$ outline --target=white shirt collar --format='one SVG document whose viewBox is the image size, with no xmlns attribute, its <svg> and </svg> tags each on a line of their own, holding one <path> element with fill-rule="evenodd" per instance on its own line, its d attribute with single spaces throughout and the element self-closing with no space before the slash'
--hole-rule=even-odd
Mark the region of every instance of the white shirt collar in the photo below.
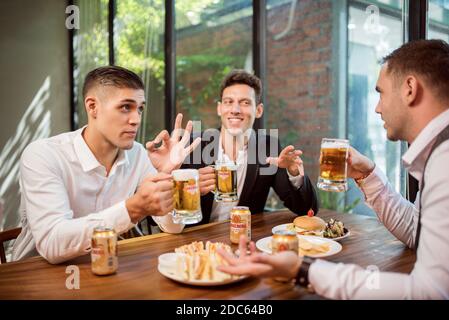
<svg viewBox="0 0 449 320">
<path fill-rule="evenodd" d="M 427 125 L 418 135 L 402 158 L 405 167 L 409 170 L 410 174 L 420 181 L 421 181 L 422 173 L 427 158 L 434 141 L 437 135 L 448 126 L 449 122 L 449 109 L 448 109 L 430 121 Z"/>
<path fill-rule="evenodd" d="M 74 144 L 74 149 L 80 163 L 82 167 L 84 172 L 90 171 L 102 166 L 98 161 L 95 156 L 92 152 L 83 138 L 82 133 L 87 126 L 87 125 L 76 131 L 76 135 L 73 142 Z M 120 149 L 115 164 L 116 167 L 123 165 L 128 165 L 129 163 L 128 155 L 126 150 Z"/>
<path fill-rule="evenodd" d="M 218 155 L 217 159 L 231 160 L 225 153 L 222 144 L 222 135 L 220 132 L 219 140 Z M 239 150 L 238 149 L 237 158 L 237 165 L 240 165 L 244 163 L 245 159 L 246 152 L 248 147 L 246 144 L 243 149 Z"/>
</svg>

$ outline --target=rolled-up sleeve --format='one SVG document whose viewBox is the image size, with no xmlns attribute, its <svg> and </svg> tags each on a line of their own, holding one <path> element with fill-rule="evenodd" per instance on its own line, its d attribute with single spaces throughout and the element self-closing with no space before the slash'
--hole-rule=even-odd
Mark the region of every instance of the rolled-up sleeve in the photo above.
<svg viewBox="0 0 449 320">
<path fill-rule="evenodd" d="M 368 266 L 366 269 L 352 264 L 334 263 L 321 260 L 314 261 L 309 269 L 309 280 L 317 293 L 325 297 L 335 299 L 449 299 L 449 227 L 449 189 L 446 184 L 449 179 L 449 173 L 446 169 L 449 152 L 449 141 L 434 151 L 429 160 L 425 174 L 426 185 L 423 191 L 422 198 L 421 222 L 422 226 L 416 262 L 411 274 L 387 272 L 379 270 L 377 266 Z M 415 206 L 395 192 L 387 182 L 386 177 L 378 170 L 366 179 L 361 187 L 365 194 L 367 202 L 373 207 L 386 228 L 407 245 L 413 246 L 416 240 L 417 210 Z"/>
<path fill-rule="evenodd" d="M 366 204 L 373 209 L 379 219 L 389 230 L 397 238 L 411 248 L 414 248 L 414 237 L 418 220 L 418 216 L 419 212 L 415 205 L 406 199 L 392 187 L 384 173 L 376 166 L 375 170 L 362 182 L 359 186 L 365 196 Z"/>
</svg>

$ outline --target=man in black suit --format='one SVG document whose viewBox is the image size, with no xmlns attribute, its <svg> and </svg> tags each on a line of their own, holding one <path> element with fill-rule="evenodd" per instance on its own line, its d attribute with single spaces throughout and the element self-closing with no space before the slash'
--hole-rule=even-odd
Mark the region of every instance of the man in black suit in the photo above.
<svg viewBox="0 0 449 320">
<path fill-rule="evenodd" d="M 289 145 L 281 151 L 280 143 L 278 138 L 256 132 L 252 129 L 255 119 L 261 117 L 263 113 L 263 105 L 261 101 L 262 84 L 259 78 L 243 70 L 234 70 L 225 77 L 221 86 L 221 100 L 217 105 L 217 113 L 221 120 L 221 129 L 208 129 L 201 133 L 202 137 L 201 147 L 196 150 L 185 162 L 182 167 L 199 169 L 200 175 L 201 204 L 203 219 L 199 224 L 229 219 L 230 209 L 234 206 L 248 206 L 252 214 L 263 212 L 271 186 L 287 208 L 299 215 L 305 215 L 311 208 L 316 213 L 318 209 L 316 194 L 310 179 L 305 175 L 302 161 L 300 157 L 302 152 Z M 238 166 L 237 175 L 239 200 L 234 202 L 215 202 L 213 192 L 215 186 L 215 180 L 214 169 L 208 165 L 212 164 L 218 159 L 224 159 L 234 161 Z M 197 153 L 202 151 L 201 156 Z"/>
</svg>

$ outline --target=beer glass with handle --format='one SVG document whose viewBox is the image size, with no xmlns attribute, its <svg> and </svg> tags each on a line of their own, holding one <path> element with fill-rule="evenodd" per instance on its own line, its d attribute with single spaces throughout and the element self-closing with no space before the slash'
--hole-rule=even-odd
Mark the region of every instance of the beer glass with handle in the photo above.
<svg viewBox="0 0 449 320">
<path fill-rule="evenodd" d="M 317 187 L 322 190 L 327 191 L 340 192 L 347 191 L 348 187 L 347 180 L 347 161 L 349 149 L 349 140 L 343 139 L 337 139 L 323 138 L 321 143 L 320 160 L 320 172 L 318 180 Z"/>
<path fill-rule="evenodd" d="M 200 201 L 199 174 L 198 170 L 194 169 L 179 169 L 172 172 L 174 188 L 174 201 L 173 220 L 175 223 L 192 224 L 202 221 L 202 215 Z"/>
<path fill-rule="evenodd" d="M 220 160 L 215 162 L 215 176 L 216 180 L 215 197 L 215 201 L 220 202 L 238 201 L 237 182 L 237 165 L 232 161 Z"/>
</svg>

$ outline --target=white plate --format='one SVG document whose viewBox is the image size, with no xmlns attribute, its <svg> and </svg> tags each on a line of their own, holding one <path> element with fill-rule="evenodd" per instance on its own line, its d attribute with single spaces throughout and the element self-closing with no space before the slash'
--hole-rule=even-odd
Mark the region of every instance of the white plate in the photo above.
<svg viewBox="0 0 449 320">
<path fill-rule="evenodd" d="M 273 235 L 276 231 L 280 231 L 287 230 L 288 225 L 292 224 L 291 223 L 287 223 L 285 224 L 279 225 L 272 228 L 272 231 Z M 350 236 L 350 234 L 351 234 L 349 229 L 345 228 L 347 231 L 344 235 L 339 237 L 333 238 L 327 238 L 323 237 L 326 239 L 335 240 L 333 241 L 338 241 L 346 238 Z"/>
<path fill-rule="evenodd" d="M 237 282 L 247 278 L 249 276 L 242 276 L 222 281 L 197 280 L 186 280 L 178 276 L 175 272 L 174 267 L 172 268 L 168 267 L 165 263 L 158 263 L 158 270 L 161 274 L 170 279 L 181 283 L 186 284 L 198 286 L 213 286 L 224 285 Z M 176 261 L 176 253 L 167 253 L 163 255 L 165 260 L 172 260 Z"/>
<path fill-rule="evenodd" d="M 336 254 L 342 250 L 342 245 L 337 242 L 330 239 L 320 237 L 312 236 L 306 236 L 298 235 L 298 238 L 302 238 L 306 240 L 315 244 L 320 245 L 325 243 L 329 244 L 329 251 L 325 253 L 310 255 L 310 257 L 318 258 L 331 256 Z M 266 237 L 261 239 L 256 242 L 256 246 L 259 250 L 269 254 L 273 253 L 271 249 L 271 244 L 272 236 Z"/>
<path fill-rule="evenodd" d="M 285 224 L 278 225 L 272 228 L 272 232 L 273 234 L 278 231 L 282 231 L 287 230 L 289 229 L 287 227 L 293 223 L 287 223 Z"/>
</svg>

